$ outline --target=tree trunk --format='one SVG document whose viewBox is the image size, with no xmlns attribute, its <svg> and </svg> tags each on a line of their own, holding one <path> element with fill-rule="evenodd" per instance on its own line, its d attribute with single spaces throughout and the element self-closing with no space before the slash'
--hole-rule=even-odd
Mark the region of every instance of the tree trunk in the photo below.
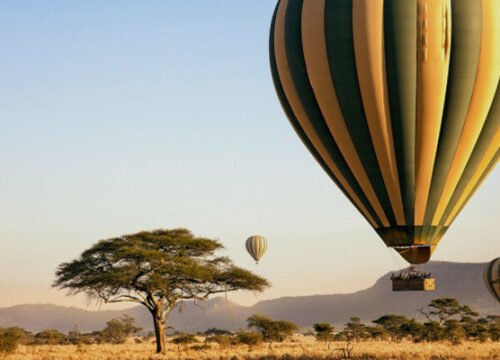
<svg viewBox="0 0 500 360">
<path fill-rule="evenodd" d="M 158 353 L 163 353 L 165 350 L 164 326 L 164 322 L 161 314 L 162 310 L 161 308 L 158 308 L 153 311 L 152 312 L 153 317 L 157 348 L 156 351 Z"/>
</svg>

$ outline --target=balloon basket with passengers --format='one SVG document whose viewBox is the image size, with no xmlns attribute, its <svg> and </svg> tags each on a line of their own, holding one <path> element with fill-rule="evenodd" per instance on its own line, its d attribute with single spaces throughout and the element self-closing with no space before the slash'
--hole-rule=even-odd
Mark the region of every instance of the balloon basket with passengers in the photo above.
<svg viewBox="0 0 500 360">
<path fill-rule="evenodd" d="M 279 0 L 273 16 L 270 33 L 270 65 L 276 92 L 290 123 L 309 151 L 327 174 L 375 230 L 387 246 L 393 248 L 411 265 L 427 263 L 445 233 L 497 163 L 500 149 L 500 52 L 497 47 L 500 42 L 500 1 L 465 0 L 461 1 L 437 0 L 385 1 Z M 406 279 L 394 283 L 394 290 L 429 290 L 433 285 L 432 279 Z"/>
<path fill-rule="evenodd" d="M 427 273 L 420 270 L 415 266 L 411 266 L 407 269 L 403 270 L 396 274 L 394 272 L 391 276 L 392 286 L 393 291 L 435 291 L 435 279 L 431 273 Z"/>
</svg>

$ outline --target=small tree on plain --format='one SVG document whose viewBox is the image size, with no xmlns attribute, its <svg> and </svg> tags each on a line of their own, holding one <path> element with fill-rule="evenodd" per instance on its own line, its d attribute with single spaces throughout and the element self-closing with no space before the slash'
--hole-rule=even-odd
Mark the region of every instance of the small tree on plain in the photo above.
<svg viewBox="0 0 500 360">
<path fill-rule="evenodd" d="M 176 344 L 178 348 L 179 351 L 180 349 L 180 345 L 183 344 L 191 344 L 197 342 L 194 334 L 181 334 L 172 339 L 172 343 Z"/>
<path fill-rule="evenodd" d="M 270 285 L 265 279 L 235 265 L 226 257 L 215 256 L 215 252 L 224 248 L 218 240 L 196 237 L 187 229 L 174 229 L 142 232 L 101 241 L 82 253 L 78 259 L 59 265 L 56 274 L 56 279 L 53 286 L 63 289 L 68 289 L 72 293 L 85 293 L 89 298 L 108 303 L 125 302 L 134 302 L 145 306 L 152 315 L 156 338 L 157 352 L 162 353 L 165 347 L 164 334 L 169 312 L 182 301 L 190 299 L 204 301 L 212 294 L 241 290 L 262 291 Z"/>
<path fill-rule="evenodd" d="M 260 314 L 256 314 L 251 316 L 247 319 L 248 327 L 251 328 L 255 328 L 262 336 L 263 340 L 269 342 L 269 348 L 271 348 L 273 342 L 282 342 L 290 336 L 299 329 L 297 325 L 291 322 L 286 321 L 282 320 L 273 320 Z"/>
<path fill-rule="evenodd" d="M 34 343 L 41 345 L 59 345 L 68 343 L 69 340 L 66 334 L 62 333 L 57 330 L 51 329 L 41 331 L 34 336 Z"/>
<path fill-rule="evenodd" d="M 232 333 L 229 331 L 224 329 L 220 329 L 212 327 L 208 329 L 203 332 L 203 335 L 207 336 L 214 335 L 229 335 Z"/>
<path fill-rule="evenodd" d="M 135 326 L 135 319 L 128 315 L 123 315 L 121 319 L 112 319 L 106 323 L 106 327 L 99 333 L 100 337 L 99 342 L 118 344 L 125 343 L 126 339 L 130 336 L 144 329 Z"/>
<path fill-rule="evenodd" d="M 209 342 L 214 342 L 218 344 L 221 350 L 225 349 L 226 347 L 230 345 L 232 340 L 230 335 L 222 334 L 218 334 L 210 337 L 207 337 L 206 341 Z"/>
<path fill-rule="evenodd" d="M 326 323 L 316 323 L 312 326 L 315 332 L 315 336 L 318 341 L 322 341 L 326 343 L 327 344 L 327 348 L 329 348 L 330 344 L 334 337 L 333 333 L 334 329 L 330 324 Z"/>
<path fill-rule="evenodd" d="M 390 337 L 388 333 L 382 326 L 378 325 L 376 326 L 367 326 L 366 329 L 369 334 L 369 338 L 376 340 L 386 340 Z"/>
<path fill-rule="evenodd" d="M 453 344 L 460 344 L 464 338 L 465 338 L 466 334 L 459 321 L 454 319 L 450 319 L 445 321 L 444 326 L 444 331 L 446 338 L 450 340 Z"/>
<path fill-rule="evenodd" d="M 411 321 L 404 316 L 398 315 L 389 314 L 381 317 L 372 322 L 382 326 L 390 335 L 393 340 L 401 341 L 403 337 L 407 334 L 404 330 L 403 326 L 409 323 Z"/>
<path fill-rule="evenodd" d="M 363 339 L 366 339 L 369 335 L 366 325 L 362 323 L 360 317 L 351 317 L 349 322 L 345 325 L 343 333 L 349 341 L 355 340 L 356 341 Z"/>
<path fill-rule="evenodd" d="M 24 330 L 20 328 L 16 327 L 10 328 L 0 328 L 0 356 L 6 356 L 14 352 L 17 348 L 24 335 L 23 334 Z"/>
<path fill-rule="evenodd" d="M 471 316 L 463 316 L 460 320 L 460 325 L 465 332 L 466 339 L 471 340 L 478 340 L 482 342 L 486 341 L 488 337 L 488 321 L 484 318 L 476 319 Z"/>
<path fill-rule="evenodd" d="M 431 309 L 427 312 L 420 308 L 420 313 L 424 315 L 429 321 L 437 321 L 441 325 L 447 320 L 456 315 L 469 316 L 478 316 L 478 313 L 474 311 L 467 305 L 461 305 L 456 298 L 439 298 L 431 301 L 428 306 Z"/>
<path fill-rule="evenodd" d="M 259 344 L 263 341 L 262 335 L 260 333 L 253 331 L 248 332 L 241 330 L 236 334 L 235 339 L 236 345 L 237 343 L 246 344 L 248 347 L 250 352 L 253 348 L 253 347 Z"/>
<path fill-rule="evenodd" d="M 410 337 L 414 342 L 418 342 L 422 341 L 424 333 L 424 325 L 423 325 L 414 318 L 412 318 L 412 319 L 408 321 L 401 324 L 400 328 L 402 336 L 406 337 Z"/>
<path fill-rule="evenodd" d="M 488 329 L 488 334 L 492 341 L 500 341 L 500 315 L 488 315 L 486 318 Z"/>
<path fill-rule="evenodd" d="M 443 330 L 443 329 L 440 323 L 436 321 L 430 321 L 424 323 L 423 334 L 424 339 L 429 342 L 438 341 L 442 340 L 444 335 Z"/>
</svg>

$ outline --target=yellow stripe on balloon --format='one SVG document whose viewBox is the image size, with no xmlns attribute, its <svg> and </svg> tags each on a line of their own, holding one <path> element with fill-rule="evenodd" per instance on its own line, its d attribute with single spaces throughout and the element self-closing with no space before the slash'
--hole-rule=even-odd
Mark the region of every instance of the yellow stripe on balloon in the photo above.
<svg viewBox="0 0 500 360">
<path fill-rule="evenodd" d="M 481 48 L 479 58 L 479 63 L 472 98 L 462 132 L 446 182 L 433 220 L 433 224 L 437 224 L 440 222 L 447 205 L 450 200 L 471 155 L 488 115 L 500 78 L 500 2 L 497 0 L 483 0 Z"/>
<path fill-rule="evenodd" d="M 450 0 L 418 0 L 417 5 L 418 52 L 417 57 L 417 108 L 416 131 L 416 177 L 415 200 L 415 225 L 423 225 L 438 143 L 446 92 L 450 58 L 449 46 L 451 39 L 451 19 Z"/>
<path fill-rule="evenodd" d="M 285 46 L 285 34 L 284 30 L 286 10 L 288 4 L 288 0 L 283 0 L 280 4 L 276 15 L 274 41 L 275 55 L 278 72 L 282 86 L 293 112 L 307 136 L 324 161 L 338 180 L 373 227 L 377 227 L 376 223 L 356 194 L 343 176 L 317 135 L 302 105 L 295 88 L 289 69 Z M 375 210 L 381 221 L 384 226 L 388 226 L 389 222 L 384 212 Z"/>
<path fill-rule="evenodd" d="M 356 66 L 366 119 L 380 169 L 396 220 L 397 225 L 406 225 L 395 156 L 389 106 L 386 72 L 383 26 L 384 0 L 353 0 L 353 31 Z"/>
<path fill-rule="evenodd" d="M 327 53 L 324 23 L 325 0 L 304 1 L 301 20 L 302 26 L 302 38 L 305 61 L 310 82 L 319 106 L 329 130 L 345 160 L 368 200 L 377 213 L 383 213 L 383 209 L 362 164 L 342 114 L 330 72 Z"/>
<path fill-rule="evenodd" d="M 497 154 L 500 147 L 500 129 L 498 129 L 493 140 L 492 141 L 478 167 L 468 184 L 459 200 L 450 214 L 446 220 L 445 226 L 449 226 L 458 214 L 458 213 L 464 206 L 466 201 L 471 198 L 471 193 L 479 188 L 478 183 L 481 179 L 485 180 L 487 176 L 483 177 L 484 172 L 486 171 L 491 162 Z M 494 167 L 490 167 L 489 171 L 493 170 Z"/>
</svg>

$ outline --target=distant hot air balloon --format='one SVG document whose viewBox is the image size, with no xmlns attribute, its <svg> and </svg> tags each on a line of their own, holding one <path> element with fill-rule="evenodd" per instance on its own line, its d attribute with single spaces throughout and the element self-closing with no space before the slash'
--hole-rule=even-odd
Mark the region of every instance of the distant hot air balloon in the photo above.
<svg viewBox="0 0 500 360">
<path fill-rule="evenodd" d="M 442 236 L 496 164 L 500 155 L 500 0 L 279 0 L 273 17 L 270 35 L 270 61 L 275 88 L 286 115 L 300 138 L 324 170 L 372 226 L 387 245 L 398 251 L 408 262 L 415 264 L 427 262 Z"/>
<path fill-rule="evenodd" d="M 490 262 L 486 267 L 484 271 L 484 281 L 486 286 L 488 290 L 496 300 L 500 302 L 500 257 Z"/>
<path fill-rule="evenodd" d="M 262 236 L 255 235 L 250 237 L 246 240 L 246 248 L 248 252 L 256 262 L 257 263 L 267 250 L 267 240 Z"/>
</svg>

